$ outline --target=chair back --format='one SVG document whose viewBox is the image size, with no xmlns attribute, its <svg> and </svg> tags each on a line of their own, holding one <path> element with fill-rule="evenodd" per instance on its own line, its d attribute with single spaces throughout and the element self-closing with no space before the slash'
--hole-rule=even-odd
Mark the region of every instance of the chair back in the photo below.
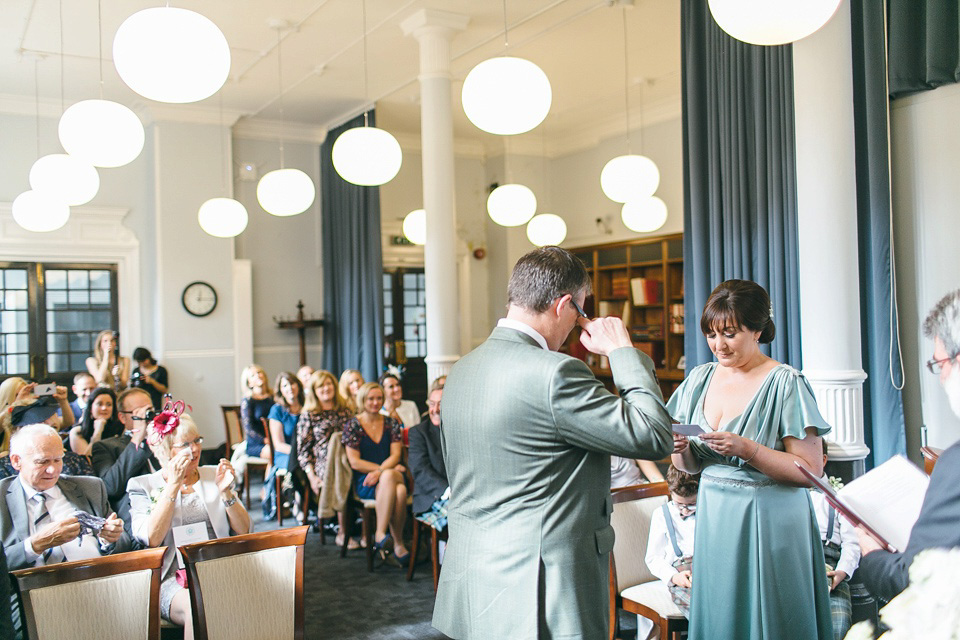
<svg viewBox="0 0 960 640">
<path fill-rule="evenodd" d="M 17 587 L 27 637 L 32 639 L 55 638 L 62 640 L 77 640 L 112 637 L 130 639 L 160 640 L 159 590 L 162 561 L 166 547 L 161 547 L 79 561 L 61 563 L 11 572 Z"/>
<path fill-rule="evenodd" d="M 275 453 L 270 428 L 269 422 L 267 418 L 260 418 L 264 430 L 264 434 L 265 446 L 269 447 L 272 456 Z M 270 461 L 272 465 L 272 458 Z"/>
<path fill-rule="evenodd" d="M 302 640 L 304 628 L 303 578 L 304 548 L 308 526 L 222 538 L 179 547 L 188 573 L 195 639 L 202 640 Z"/>
<path fill-rule="evenodd" d="M 244 441 L 245 437 L 241 424 L 240 409 L 239 405 L 220 405 L 224 421 L 226 449 L 227 454 L 226 457 L 229 458 L 233 447 Z"/>
<path fill-rule="evenodd" d="M 665 482 L 661 482 L 615 489 L 612 493 L 613 511 L 610 521 L 616 533 L 612 562 L 614 570 L 611 576 L 616 582 L 617 591 L 620 592 L 629 587 L 651 581 L 656 579 L 647 566 L 644 560 L 649 533 L 651 518 L 654 512 L 665 504 L 669 491 Z"/>
</svg>

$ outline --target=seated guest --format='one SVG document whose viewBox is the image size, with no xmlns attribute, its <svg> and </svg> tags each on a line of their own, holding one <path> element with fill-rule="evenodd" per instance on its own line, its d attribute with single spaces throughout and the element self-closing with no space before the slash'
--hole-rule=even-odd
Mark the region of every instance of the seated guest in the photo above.
<svg viewBox="0 0 960 640">
<path fill-rule="evenodd" d="M 161 575 L 160 606 L 162 618 L 184 627 L 184 639 L 193 639 L 192 616 L 188 593 L 185 589 L 185 574 L 178 570 L 175 547 L 188 542 L 180 539 L 179 526 L 204 523 L 202 539 L 213 539 L 251 532 L 252 527 L 250 517 L 233 491 L 234 471 L 227 460 L 221 459 L 218 466 L 199 466 L 202 439 L 192 418 L 187 413 L 173 419 L 169 421 L 154 420 L 148 427 L 147 441 L 162 467 L 155 473 L 131 479 L 128 484 L 130 499 L 133 536 L 146 547 L 166 546 Z"/>
<path fill-rule="evenodd" d="M 120 435 L 123 431 L 123 426 L 118 417 L 116 402 L 116 395 L 112 389 L 104 387 L 96 388 L 91 394 L 88 407 L 84 412 L 83 421 L 71 430 L 69 436 L 70 449 L 77 454 L 90 456 L 93 444 L 104 438 L 108 438 Z"/>
<path fill-rule="evenodd" d="M 811 501 L 818 523 L 824 554 L 830 590 L 831 615 L 835 640 L 843 640 L 852 623 L 852 606 L 848 581 L 857 568 L 861 554 L 855 529 L 851 523 L 834 509 L 819 490 L 812 488 L 810 492 Z M 824 468 L 828 460 L 828 443 L 824 439 L 822 443 Z M 824 473 L 821 480 L 829 484 L 829 477 Z"/>
<path fill-rule="evenodd" d="M 143 347 L 137 347 L 132 354 L 133 360 L 138 363 L 131 375 L 130 386 L 145 389 L 149 394 L 154 407 L 163 409 L 163 397 L 168 391 L 168 375 L 167 370 L 156 362 L 149 350 Z"/>
<path fill-rule="evenodd" d="M 90 394 L 96 387 L 96 382 L 90 374 L 86 372 L 82 372 L 75 375 L 73 380 L 72 391 L 76 395 L 76 399 L 70 403 L 70 407 L 73 414 L 75 423 L 79 424 L 82 419 L 82 415 L 84 410 L 88 404 Z"/>
<path fill-rule="evenodd" d="M 427 401 L 428 409 L 428 417 L 409 430 L 409 463 L 414 479 L 413 512 L 416 518 L 440 531 L 446 527 L 447 516 L 446 509 L 449 487 L 442 453 L 440 427 L 440 406 L 443 390 L 436 380 L 431 386 Z"/>
<path fill-rule="evenodd" d="M 244 396 L 240 405 L 241 422 L 245 435 L 244 446 L 237 447 L 232 456 L 231 463 L 242 472 L 245 467 L 245 457 L 259 457 L 270 459 L 272 453 L 266 445 L 263 420 L 268 418 L 270 410 L 274 405 L 273 391 L 270 389 L 266 373 L 259 365 L 251 364 L 242 371 L 240 379 L 241 388 Z"/>
<path fill-rule="evenodd" d="M 159 462 L 153 456 L 145 441 L 148 426 L 147 413 L 154 409 L 150 395 L 143 388 L 130 388 L 120 394 L 117 401 L 119 417 L 124 432 L 116 436 L 102 439 L 92 445 L 92 462 L 95 473 L 103 480 L 112 506 L 117 513 L 124 521 L 127 531 L 131 531 L 130 510 L 130 498 L 127 492 L 127 484 L 131 478 L 149 474 L 160 468 Z"/>
<path fill-rule="evenodd" d="M 894 598 L 907 587 L 909 580 L 908 570 L 917 554 L 929 548 L 947 548 L 960 547 L 960 441 L 945 450 L 940 456 L 931 476 L 918 519 L 914 525 L 906 548 L 897 554 L 886 551 L 861 528 L 857 529 L 862 554 L 858 575 L 870 592 L 886 600 Z M 938 376 L 954 413 L 960 418 L 960 290 L 954 290 L 941 299 L 926 318 L 923 328 L 926 337 L 934 340 L 933 358 L 927 362 L 928 369 Z"/>
<path fill-rule="evenodd" d="M 277 504 L 273 479 L 278 468 L 287 470 L 299 416 L 303 408 L 304 392 L 300 382 L 292 373 L 284 372 L 278 375 L 275 385 L 274 405 L 270 409 L 268 415 L 268 424 L 274 449 L 272 464 L 267 480 L 267 499 L 263 503 L 265 517 L 270 520 L 274 517 Z"/>
<path fill-rule="evenodd" d="M 402 424 L 406 430 L 420 423 L 421 419 L 419 410 L 415 402 L 402 399 L 402 388 L 398 375 L 388 372 L 381 375 L 379 381 L 384 390 L 385 399 L 381 413 L 391 417 Z"/>
<path fill-rule="evenodd" d="M 94 557 L 127 550 L 130 542 L 123 529 L 123 522 L 111 510 L 102 481 L 94 477 L 69 477 L 61 475 L 63 464 L 63 444 L 55 429 L 46 424 L 32 424 L 21 427 L 12 437 L 10 457 L 20 476 L 0 479 L 0 534 L 9 570 L 14 570 Z M 93 531 L 81 525 L 78 512 L 106 519 L 101 530 Z"/>
<path fill-rule="evenodd" d="M 661 580 L 669 591 L 673 601 L 685 616 L 689 617 L 690 593 L 692 581 L 692 559 L 694 548 L 695 517 L 699 482 L 699 476 L 685 473 L 671 465 L 668 469 L 666 480 L 671 499 L 652 514 L 645 556 L 645 562 L 651 573 Z M 639 625 L 647 619 L 639 618 L 638 622 L 638 638 L 644 637 Z"/>
<path fill-rule="evenodd" d="M 58 385 L 52 395 L 38 397 L 34 393 L 37 384 L 17 377 L 7 378 L 0 387 L 0 393 L 2 409 L 0 409 L 0 440 L 0 453 L 6 452 L 9 448 L 9 439 L 13 432 L 12 415 L 13 407 L 22 407 L 31 405 L 39 400 L 44 405 L 53 406 L 58 418 L 49 420 L 50 425 L 62 432 L 69 429 L 74 423 L 74 417 L 68 401 L 66 388 Z M 31 424 L 21 419 L 18 424 Z M 43 422 L 48 421 L 45 415 L 44 419 L 35 422 Z"/>
<path fill-rule="evenodd" d="M 337 386 L 337 380 L 330 371 L 320 370 L 312 374 L 305 389 L 305 403 L 297 425 L 297 452 L 299 465 L 305 474 L 313 493 L 319 496 L 323 485 L 328 464 L 328 454 L 332 439 L 341 437 L 344 426 L 352 417 L 345 400 L 339 393 Z M 336 544 L 341 547 L 346 529 L 343 511 L 338 511 L 339 532 L 336 539 Z M 360 546 L 351 540 L 348 544 L 348 548 L 356 548 Z"/>
<path fill-rule="evenodd" d="M 301 382 L 301 385 L 304 390 L 308 387 L 309 379 L 314 372 L 314 368 L 309 365 L 302 365 L 297 371 L 296 375 L 297 379 Z"/>
<path fill-rule="evenodd" d="M 44 397 L 35 399 L 31 397 L 23 400 L 16 401 L 9 411 L 5 412 L 1 418 L 4 424 L 4 428 L 12 434 L 24 426 L 34 424 L 45 424 L 59 431 L 61 423 L 61 417 L 57 415 L 58 405 L 51 397 Z M 72 476 L 79 475 L 94 475 L 89 459 L 85 456 L 74 453 L 66 450 L 63 455 L 63 474 Z M 0 478 L 16 475 L 17 471 L 8 455 L 3 455 L 0 459 Z"/>
<path fill-rule="evenodd" d="M 402 453 L 402 425 L 391 418 L 380 414 L 384 396 L 382 386 L 372 381 L 360 387 L 356 398 L 363 410 L 344 426 L 343 442 L 350 465 L 354 471 L 354 488 L 360 499 L 376 499 L 377 526 L 374 538 L 375 548 L 385 557 L 392 537 L 387 532 L 388 526 L 392 534 L 393 550 L 397 561 L 402 565 L 409 560 L 409 554 L 403 543 L 402 535 L 406 517 L 407 490 L 404 481 L 405 468 L 400 464 Z"/>
<path fill-rule="evenodd" d="M 85 363 L 88 371 L 98 385 L 110 388 L 117 392 L 126 389 L 129 383 L 130 371 L 130 360 L 124 356 L 119 356 L 117 334 L 111 330 L 103 330 L 97 335 L 92 356 L 87 358 Z"/>
<path fill-rule="evenodd" d="M 352 369 L 347 369 L 342 372 L 339 382 L 339 393 L 346 401 L 352 413 L 357 413 L 359 410 L 356 395 L 359 389 L 365 382 L 364 378 L 358 370 Z"/>
<path fill-rule="evenodd" d="M 21 377 L 11 376 L 0 383 L 0 411 L 4 411 L 16 401 L 32 396 L 32 391 L 36 383 L 30 383 Z"/>
<path fill-rule="evenodd" d="M 663 482 L 664 478 L 655 461 L 627 458 L 611 455 L 611 488 L 619 488 L 652 482 Z"/>
</svg>

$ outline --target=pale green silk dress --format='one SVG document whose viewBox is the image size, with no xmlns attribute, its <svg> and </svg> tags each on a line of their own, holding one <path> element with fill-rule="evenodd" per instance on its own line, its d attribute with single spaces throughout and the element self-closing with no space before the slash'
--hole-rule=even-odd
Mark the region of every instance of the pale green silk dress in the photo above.
<svg viewBox="0 0 960 640">
<path fill-rule="evenodd" d="M 807 489 L 782 485 L 744 463 L 741 458 L 721 456 L 693 436 L 689 445 L 704 464 L 699 487 L 695 535 L 689 640 L 833 640 L 830 612 L 829 592 L 818 528 Z M 782 363 L 772 370 L 741 415 L 720 427 L 780 451 L 784 450 L 782 438 L 789 436 L 803 439 L 809 426 L 821 435 L 831 430 L 819 412 L 810 386 L 798 371 Z M 671 415 L 682 424 L 697 424 L 710 431 L 703 413 L 703 401 L 717 362 L 695 367 L 666 404 Z"/>
</svg>

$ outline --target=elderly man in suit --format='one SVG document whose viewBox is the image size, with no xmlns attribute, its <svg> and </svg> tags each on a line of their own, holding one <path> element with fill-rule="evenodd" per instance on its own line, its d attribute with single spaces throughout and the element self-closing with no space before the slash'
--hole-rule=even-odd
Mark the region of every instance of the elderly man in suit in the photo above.
<svg viewBox="0 0 960 640">
<path fill-rule="evenodd" d="M 435 503 L 441 500 L 449 487 L 442 452 L 442 446 L 440 432 L 440 405 L 444 388 L 436 381 L 432 382 L 428 395 L 428 416 L 409 430 L 409 466 L 414 478 L 413 509 L 414 516 L 430 511 Z"/>
<path fill-rule="evenodd" d="M 46 425 L 36 424 L 23 427 L 12 436 L 10 454 L 11 462 L 20 474 L 0 480 L 0 534 L 9 569 L 14 570 L 65 561 L 79 560 L 127 550 L 130 542 L 123 529 L 123 521 L 111 511 L 103 483 L 99 478 L 80 476 L 61 476 L 63 461 L 62 440 L 54 429 Z M 97 536 L 88 534 L 81 536 L 81 526 L 75 514 L 79 511 L 107 519 Z"/>
<path fill-rule="evenodd" d="M 130 388 L 120 394 L 117 401 L 119 417 L 124 426 L 124 433 L 116 436 L 98 441 L 92 446 L 92 461 L 95 472 L 104 482 L 111 505 L 124 522 L 127 533 L 131 533 L 130 498 L 127 492 L 127 484 L 131 478 L 152 473 L 160 468 L 160 464 L 153 456 L 145 440 L 147 429 L 147 414 L 154 410 L 150 394 L 142 388 Z"/>
<path fill-rule="evenodd" d="M 857 575 L 871 593 L 889 600 L 901 593 L 909 583 L 908 570 L 916 555 L 925 549 L 960 547 L 960 441 L 946 449 L 940 456 L 931 476 L 918 519 L 914 525 L 907 546 L 902 552 L 894 553 L 885 550 L 861 528 L 857 528 L 862 554 Z M 933 358 L 927 362 L 928 370 L 938 374 L 953 411 L 960 418 L 960 290 L 955 290 L 941 299 L 926 318 L 923 329 L 926 336 L 934 341 Z"/>
<path fill-rule="evenodd" d="M 581 309 L 592 285 L 582 261 L 559 247 L 544 247 L 524 255 L 515 266 L 508 287 L 508 311 L 487 340 L 453 367 L 446 381 L 441 413 L 443 449 L 450 486 L 449 540 L 433 618 L 434 627 L 457 639 L 602 638 L 608 634 L 608 561 L 615 537 L 610 520 L 610 455 L 657 460 L 672 452 L 671 420 L 664 407 L 650 358 L 634 348 L 623 322 L 617 318 L 588 319 Z M 608 357 L 619 397 L 606 390 L 582 361 L 556 352 L 578 322 L 582 329 L 580 341 L 589 351 Z"/>
</svg>

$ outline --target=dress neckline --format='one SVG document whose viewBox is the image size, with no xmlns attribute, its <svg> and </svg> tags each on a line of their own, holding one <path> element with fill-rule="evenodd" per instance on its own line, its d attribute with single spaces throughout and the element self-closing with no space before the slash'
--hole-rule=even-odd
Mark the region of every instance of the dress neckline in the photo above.
<svg viewBox="0 0 960 640">
<path fill-rule="evenodd" d="M 704 410 L 705 400 L 711 384 L 713 376 L 719 366 L 719 363 L 714 362 L 706 379 L 704 383 L 704 391 L 700 394 L 700 398 L 697 405 L 697 409 L 704 425 L 714 432 L 729 431 L 728 427 L 741 419 L 753 406 L 764 389 L 771 381 L 773 373 L 786 365 L 779 363 L 766 374 L 763 381 L 756 391 L 751 399 L 740 413 L 729 420 L 724 424 L 715 428 L 707 421 Z"/>
</svg>

